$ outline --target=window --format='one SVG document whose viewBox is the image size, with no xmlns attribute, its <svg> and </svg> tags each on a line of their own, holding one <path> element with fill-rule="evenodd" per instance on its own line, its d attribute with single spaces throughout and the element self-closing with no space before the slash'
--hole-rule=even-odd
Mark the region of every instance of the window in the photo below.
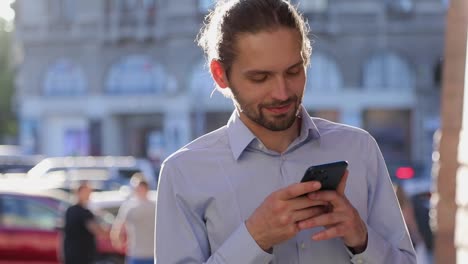
<svg viewBox="0 0 468 264">
<path fill-rule="evenodd" d="M 68 96 L 81 95 L 85 94 L 87 87 L 86 81 L 82 69 L 76 65 L 71 61 L 67 59 L 60 59 L 50 66 L 47 71 L 45 76 L 44 85 L 44 94 L 48 96 Z"/>
<path fill-rule="evenodd" d="M 398 56 L 390 53 L 382 53 L 374 56 L 364 65 L 364 87 L 369 90 L 408 90 L 414 87 L 413 75 L 409 66 L 405 61 Z"/>
<path fill-rule="evenodd" d="M 394 110 L 370 109 L 364 112 L 364 127 L 376 140 L 386 160 L 391 163 L 407 161 L 411 160 L 411 154 L 410 150 L 411 140 L 410 120 L 411 120 L 410 110 Z"/>
<path fill-rule="evenodd" d="M 121 0 L 118 6 L 121 19 L 121 25 L 125 25 L 134 26 L 138 24 L 140 20 L 145 22 L 147 24 L 153 24 L 154 20 L 156 8 L 156 0 Z"/>
<path fill-rule="evenodd" d="M 135 94 L 162 93 L 167 80 L 166 75 L 161 65 L 153 63 L 150 59 L 145 56 L 134 55 L 125 58 L 116 64 L 112 66 L 107 81 L 106 88 L 108 93 L 115 94 Z"/>
<path fill-rule="evenodd" d="M 331 92 L 337 91 L 341 89 L 343 85 L 342 77 L 339 69 L 336 63 L 327 56 L 323 54 L 319 53 L 313 53 L 311 59 L 310 69 L 308 69 L 307 78 L 308 76 L 308 87 L 313 91 L 321 91 L 326 93 Z"/>
<path fill-rule="evenodd" d="M 64 132 L 63 145 L 64 155 L 69 156 L 76 156 L 89 155 L 90 144 L 89 139 L 89 132 L 88 128 L 75 127 L 65 128 Z"/>
<path fill-rule="evenodd" d="M 52 230 L 56 228 L 58 217 L 54 210 L 37 201 L 31 199 L 23 198 L 24 199 L 7 196 L 2 199 L 3 218 L 2 225 L 6 227 L 15 228 L 28 228 L 46 230 Z"/>
</svg>

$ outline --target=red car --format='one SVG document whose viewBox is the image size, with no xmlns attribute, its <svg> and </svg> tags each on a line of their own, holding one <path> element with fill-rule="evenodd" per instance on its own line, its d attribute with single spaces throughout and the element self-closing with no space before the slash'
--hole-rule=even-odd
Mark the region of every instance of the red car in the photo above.
<svg viewBox="0 0 468 264">
<path fill-rule="evenodd" d="M 32 193 L 20 192 L 0 191 L 0 264 L 59 264 L 61 252 L 61 230 L 64 210 L 70 205 L 67 194 L 56 191 L 47 191 L 47 193 Z M 124 262 L 125 253 L 124 249 L 117 250 L 112 246 L 108 237 L 97 240 L 99 259 L 97 263 L 119 264 Z M 97 218 L 103 224 L 109 227 L 112 219 L 111 215 L 106 216 L 98 215 Z"/>
</svg>

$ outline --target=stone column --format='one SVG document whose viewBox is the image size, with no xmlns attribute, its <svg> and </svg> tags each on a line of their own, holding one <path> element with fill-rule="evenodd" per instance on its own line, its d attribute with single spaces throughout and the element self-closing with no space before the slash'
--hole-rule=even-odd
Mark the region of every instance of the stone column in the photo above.
<svg viewBox="0 0 468 264">
<path fill-rule="evenodd" d="M 465 73 L 468 23 L 468 0 L 451 0 L 447 18 L 447 26 L 445 40 L 445 56 L 443 75 L 443 85 L 441 109 L 442 123 L 442 133 L 439 150 L 440 158 L 438 166 L 437 191 L 434 196 L 439 199 L 436 205 L 435 259 L 435 263 L 439 264 L 454 263 L 468 263 L 467 254 L 461 254 L 468 251 L 468 232 L 462 232 L 468 228 L 468 218 L 467 214 L 468 203 L 463 204 L 460 199 L 462 192 L 468 193 L 468 183 L 462 179 L 468 177 L 468 173 L 464 172 L 463 168 L 468 165 L 468 154 L 463 153 L 468 151 L 468 147 L 460 148 L 460 144 L 468 139 L 468 129 L 465 125 L 465 133 L 462 124 L 464 119 L 468 120 L 468 114 L 463 115 L 463 107 L 468 108 L 468 103 L 464 105 Z M 457 240 L 454 239 L 458 231 Z"/>
</svg>

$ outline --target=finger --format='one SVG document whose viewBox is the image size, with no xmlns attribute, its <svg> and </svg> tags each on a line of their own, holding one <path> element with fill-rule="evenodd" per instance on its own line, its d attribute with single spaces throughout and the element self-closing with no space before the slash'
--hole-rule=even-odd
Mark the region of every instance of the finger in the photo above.
<svg viewBox="0 0 468 264">
<path fill-rule="evenodd" d="M 347 204 L 347 200 L 345 196 L 339 195 L 338 192 L 334 191 L 320 191 L 318 192 L 308 193 L 307 197 L 312 200 L 317 200 L 326 202 L 330 203 L 333 207 L 335 209 L 339 208 L 343 208 Z"/>
<path fill-rule="evenodd" d="M 321 206 L 328 205 L 329 203 L 324 201 L 318 200 L 312 200 L 307 197 L 308 196 L 303 195 L 296 198 L 289 200 L 292 202 L 291 207 L 294 210 L 299 210 L 311 207 L 317 206 Z"/>
<path fill-rule="evenodd" d="M 344 194 L 346 186 L 348 175 L 349 173 L 347 169 L 345 172 L 345 173 L 340 181 L 339 185 L 338 185 L 336 190 L 339 194 L 344 196 Z"/>
<path fill-rule="evenodd" d="M 326 213 L 326 208 L 323 206 L 314 206 L 312 207 L 296 211 L 293 215 L 293 218 L 295 222 L 299 222 L 304 220 L 318 216 L 323 214 Z"/>
<path fill-rule="evenodd" d="M 277 192 L 278 198 L 282 200 L 289 200 L 318 190 L 321 188 L 320 182 L 315 181 L 311 181 L 309 182 L 297 183 L 290 185 L 285 188 L 281 189 Z"/>
<path fill-rule="evenodd" d="M 340 225 L 336 225 L 324 230 L 317 233 L 312 236 L 312 239 L 316 241 L 325 240 L 344 236 L 344 228 Z"/>
<path fill-rule="evenodd" d="M 298 227 L 302 229 L 307 229 L 322 226 L 332 226 L 339 223 L 343 222 L 345 219 L 345 215 L 341 213 L 338 213 L 335 212 L 331 213 L 325 213 L 312 218 L 306 219 L 298 223 Z"/>
</svg>

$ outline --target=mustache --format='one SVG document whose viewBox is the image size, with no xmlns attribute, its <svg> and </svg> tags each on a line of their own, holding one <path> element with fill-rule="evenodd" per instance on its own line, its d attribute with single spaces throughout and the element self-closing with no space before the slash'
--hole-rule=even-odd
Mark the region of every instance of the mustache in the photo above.
<svg viewBox="0 0 468 264">
<path fill-rule="evenodd" d="M 291 97 L 286 100 L 281 101 L 277 100 L 267 103 L 261 105 L 261 107 L 272 108 L 278 107 L 282 107 L 292 103 L 295 103 L 297 100 L 297 96 L 293 96 L 295 97 Z"/>
</svg>

